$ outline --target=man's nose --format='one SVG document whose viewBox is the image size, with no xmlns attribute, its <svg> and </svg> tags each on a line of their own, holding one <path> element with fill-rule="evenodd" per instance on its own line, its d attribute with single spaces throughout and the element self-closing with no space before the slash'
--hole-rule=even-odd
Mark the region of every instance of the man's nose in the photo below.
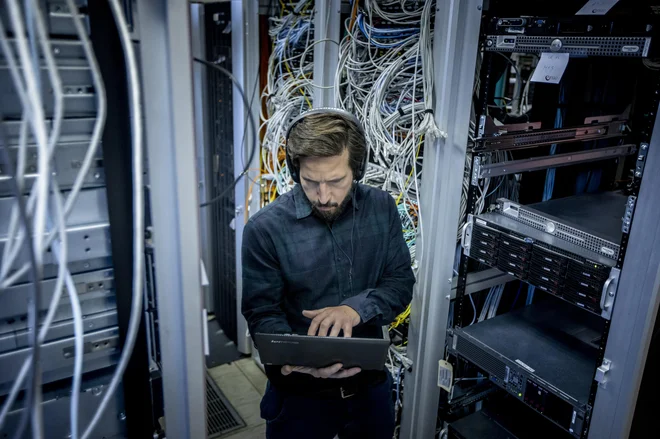
<svg viewBox="0 0 660 439">
<path fill-rule="evenodd" d="M 327 184 L 323 183 L 319 183 L 318 195 L 319 201 L 321 204 L 325 204 L 330 201 L 331 197 L 330 191 Z"/>
</svg>

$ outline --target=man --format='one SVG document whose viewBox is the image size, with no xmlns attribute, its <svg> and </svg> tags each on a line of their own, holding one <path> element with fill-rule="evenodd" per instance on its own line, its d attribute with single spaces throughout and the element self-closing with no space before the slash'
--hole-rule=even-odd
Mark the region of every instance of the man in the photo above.
<svg viewBox="0 0 660 439">
<path fill-rule="evenodd" d="M 248 222 L 244 230 L 242 254 L 243 272 L 243 297 L 242 310 L 252 333 L 290 333 L 323 336 L 382 337 L 382 325 L 390 323 L 410 302 L 415 281 L 395 202 L 387 192 L 356 183 L 364 172 L 367 151 L 365 137 L 358 120 L 349 113 L 335 109 L 311 110 L 292 122 L 287 138 L 287 163 L 296 184 L 293 189 L 259 211 Z M 267 437 L 271 439 L 326 438 L 392 439 L 394 427 L 394 411 L 391 388 L 393 379 L 388 372 L 347 369 L 338 364 L 320 369 L 291 365 L 267 368 L 269 384 L 261 405 L 261 416 L 267 420 Z"/>
</svg>

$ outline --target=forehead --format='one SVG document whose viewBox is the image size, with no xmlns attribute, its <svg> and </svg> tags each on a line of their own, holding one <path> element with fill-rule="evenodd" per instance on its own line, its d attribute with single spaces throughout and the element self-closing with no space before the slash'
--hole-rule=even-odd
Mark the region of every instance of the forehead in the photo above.
<svg viewBox="0 0 660 439">
<path fill-rule="evenodd" d="M 300 172 L 303 177 L 314 179 L 318 178 L 327 179 L 337 178 L 345 176 L 350 169 L 349 162 L 349 155 L 347 149 L 344 149 L 341 155 L 325 157 L 300 157 Z"/>
</svg>

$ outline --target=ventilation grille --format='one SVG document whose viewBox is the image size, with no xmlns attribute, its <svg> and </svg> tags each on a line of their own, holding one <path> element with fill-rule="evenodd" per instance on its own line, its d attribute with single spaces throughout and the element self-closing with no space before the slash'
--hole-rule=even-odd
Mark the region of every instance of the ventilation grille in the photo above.
<svg viewBox="0 0 660 439">
<path fill-rule="evenodd" d="M 575 129 L 567 129 L 565 130 L 558 130 L 546 133 L 533 133 L 519 134 L 514 136 L 514 145 L 519 146 L 541 142 L 558 141 L 575 138 L 577 133 Z"/>
<path fill-rule="evenodd" d="M 552 235 L 565 241 L 615 261 L 617 260 L 620 250 L 620 246 L 609 241 L 595 236 L 578 229 L 553 221 L 554 227 L 554 232 Z M 548 223 L 548 219 L 531 211 L 524 209 L 521 205 L 517 217 L 506 215 L 520 222 L 543 232 L 547 232 L 546 227 Z"/>
<path fill-rule="evenodd" d="M 207 416 L 207 429 L 208 439 L 212 439 L 217 438 L 227 433 L 243 427 L 246 425 L 218 387 L 207 370 L 206 375 Z"/>
<path fill-rule="evenodd" d="M 458 335 L 458 340 L 456 349 L 457 353 L 474 363 L 490 374 L 504 381 L 506 370 L 505 364 L 471 342 L 469 341 L 459 334 Z"/>
<path fill-rule="evenodd" d="M 562 53 L 568 53 L 579 56 L 631 57 L 636 58 L 647 56 L 651 38 L 647 37 L 608 37 L 552 36 L 511 36 L 506 38 L 516 39 L 514 44 L 495 44 L 499 37 L 492 35 L 487 37 L 486 51 L 513 52 L 538 53 L 550 51 L 552 42 L 556 40 L 562 41 L 561 47 L 551 51 Z"/>
</svg>

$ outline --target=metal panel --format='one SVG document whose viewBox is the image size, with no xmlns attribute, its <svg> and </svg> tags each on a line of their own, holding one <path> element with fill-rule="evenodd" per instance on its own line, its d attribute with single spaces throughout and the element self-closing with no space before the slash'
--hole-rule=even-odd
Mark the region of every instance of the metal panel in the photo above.
<svg viewBox="0 0 660 439">
<path fill-rule="evenodd" d="M 413 298 L 409 336 L 409 353 L 414 365 L 412 374 L 406 377 L 406 402 L 403 407 L 401 437 L 425 439 L 435 437 L 436 430 L 439 390 L 437 386 L 438 362 L 444 354 L 452 275 L 461 192 L 470 117 L 471 98 L 476 61 L 482 4 L 481 0 L 449 0 L 437 3 L 433 51 L 433 55 L 437 82 L 435 86 L 435 112 L 437 125 L 448 137 L 438 139 L 425 149 L 421 193 L 421 205 L 425 206 L 423 214 L 422 247 L 418 279 Z"/>
<path fill-rule="evenodd" d="M 232 28 L 232 50 L 233 72 L 247 94 L 249 99 L 253 86 L 258 79 L 258 69 L 251 67 L 259 65 L 259 45 L 258 0 L 232 0 L 231 6 Z M 244 178 L 235 188 L 236 216 L 234 221 L 236 238 L 236 294 L 237 346 L 239 351 L 246 354 L 251 351 L 251 343 L 249 338 L 247 324 L 241 312 L 242 288 L 242 266 L 241 257 L 242 235 L 245 222 L 245 209 L 249 209 L 248 215 L 255 212 L 258 208 L 258 196 L 253 196 L 252 200 L 248 200 L 249 206 L 245 205 L 249 185 L 254 183 L 248 178 Z M 246 123 L 247 113 L 238 91 L 234 86 L 233 93 L 233 106 L 234 158 L 234 176 L 238 177 L 243 171 L 244 166 L 251 168 L 259 168 L 259 153 L 255 154 L 254 159 L 251 163 L 246 164 L 238 157 L 244 157 L 246 145 L 251 145 L 252 135 L 248 129 L 243 140 Z M 260 104 L 259 95 L 255 93 L 250 104 L 255 123 L 259 120 Z"/>
<path fill-rule="evenodd" d="M 142 78 L 149 78 L 143 82 L 147 145 L 151 168 L 158 171 L 151 174 L 152 188 L 150 193 L 154 231 L 154 255 L 156 270 L 156 285 L 159 320 L 164 323 L 159 328 L 162 360 L 164 401 L 168 437 L 183 438 L 206 438 L 206 408 L 204 366 L 202 343 L 202 300 L 200 276 L 199 211 L 194 139 L 192 75 L 190 45 L 189 3 L 171 0 L 141 1 L 138 17 L 141 39 Z"/>
<path fill-rule="evenodd" d="M 96 115 L 96 98 L 93 87 L 93 83 L 89 66 L 64 66 L 57 64 L 62 83 L 67 117 L 80 117 Z M 3 112 L 6 117 L 20 119 L 22 114 L 22 106 L 13 86 L 8 67 L 0 64 L 0 99 L 3 103 Z M 48 117 L 54 113 L 54 96 L 46 86 L 41 93 L 45 113 Z M 41 65 L 41 84 L 50 84 L 46 67 Z"/>
<path fill-rule="evenodd" d="M 313 108 L 334 107 L 335 99 L 335 90 L 333 86 L 338 63 L 341 22 L 341 0 L 315 0 L 314 31 L 314 54 L 313 77 L 314 86 Z"/>
<path fill-rule="evenodd" d="M 70 426 L 68 422 L 71 402 L 71 388 L 67 386 L 43 393 L 43 427 L 49 438 L 65 438 L 70 437 Z M 125 437 L 125 424 L 124 401 L 122 389 L 118 388 L 114 396 L 101 417 L 97 426 L 94 431 L 96 438 L 116 439 Z M 97 409 L 103 397 L 111 378 L 111 372 L 98 378 L 88 379 L 83 381 L 79 398 L 79 419 L 81 425 L 88 425 Z M 23 413 L 24 408 L 18 408 L 8 413 L 3 431 L 11 432 L 16 431 Z"/>
<path fill-rule="evenodd" d="M 85 346 L 85 352 L 83 362 L 83 373 L 107 367 L 116 364 L 120 351 L 117 347 L 118 337 L 118 329 L 116 327 L 85 334 L 84 338 Z M 43 379 L 44 384 L 70 377 L 72 373 L 74 360 L 73 352 L 74 346 L 74 337 L 64 339 L 43 344 L 41 348 L 43 357 L 49 360 L 42 363 Z M 0 370 L 19 370 L 31 349 L 26 348 L 8 353 L 0 354 Z M 14 378 L 14 374 L 3 374 L 0 378 L 0 395 L 5 394 L 10 390 Z"/>
<path fill-rule="evenodd" d="M 65 190 L 71 188 L 77 176 L 85 154 L 89 146 L 89 142 L 58 142 L 57 146 L 57 154 L 54 155 L 51 167 L 60 189 Z M 103 186 L 105 183 L 105 176 L 102 157 L 102 150 L 99 148 L 96 153 L 95 158 L 90 169 L 83 182 L 83 188 L 98 186 Z M 27 147 L 27 156 L 36 158 L 28 160 L 28 165 L 25 170 L 26 192 L 32 185 L 38 175 L 37 173 L 36 154 L 37 147 L 34 145 Z M 0 163 L 0 195 L 6 196 L 12 193 L 11 185 L 9 182 L 10 177 L 3 172 L 3 167 Z M 16 164 L 16 159 L 17 149 L 11 149 L 10 155 Z"/>
<path fill-rule="evenodd" d="M 113 271 L 109 269 L 74 275 L 73 279 L 81 301 L 85 301 L 87 296 L 99 292 L 107 292 L 114 287 L 114 280 Z M 25 313 L 27 308 L 27 301 L 30 294 L 31 284 L 22 284 L 20 285 L 15 285 L 4 290 L 0 297 L 0 319 L 6 319 L 14 316 L 18 316 Z M 40 301 L 45 311 L 52 296 L 56 282 L 55 279 L 41 281 L 41 289 L 42 293 Z"/>
<path fill-rule="evenodd" d="M 85 333 L 93 331 L 117 326 L 117 314 L 116 310 L 111 310 L 102 313 L 86 316 L 83 323 L 83 329 Z M 73 320 L 68 320 L 52 324 L 46 340 L 54 340 L 60 338 L 70 337 L 74 335 Z M 24 348 L 29 346 L 29 330 L 25 329 L 16 333 L 16 342 L 18 348 Z"/>
<path fill-rule="evenodd" d="M 211 191 L 212 155 L 207 137 L 210 122 L 208 113 L 209 97 L 207 90 L 208 67 L 198 63 L 193 63 L 193 78 L 195 138 L 197 159 L 198 185 L 198 194 L 200 202 L 205 202 L 210 199 Z M 212 209 L 206 208 L 200 216 L 200 225 L 202 256 L 209 281 L 209 285 L 204 287 L 204 307 L 210 310 L 214 309 L 212 287 L 214 283 L 215 271 L 209 268 L 214 267 L 211 234 Z M 191 50 L 194 57 L 206 59 L 205 20 L 205 6 L 201 4 L 190 4 L 191 24 L 191 35 L 192 43 Z"/>
<path fill-rule="evenodd" d="M 0 334 L 23 330 L 28 327 L 25 317 L 27 296 L 23 295 L 19 296 L 14 296 L 14 300 L 3 300 L 10 305 L 9 310 L 3 310 L 0 322 Z M 85 319 L 99 313 L 116 310 L 116 305 L 115 294 L 111 291 L 99 291 L 80 296 L 82 314 Z M 70 321 L 72 318 L 71 306 L 68 298 L 65 294 L 58 306 L 53 321 L 53 325 L 61 322 Z M 41 307 L 44 312 L 47 308 L 48 300 L 42 297 L 43 304 Z M 53 335 L 52 331 L 49 331 L 46 339 L 51 340 L 59 337 Z M 102 327 L 94 325 L 88 328 L 98 329 Z"/>
<path fill-rule="evenodd" d="M 605 375 L 606 385 L 598 389 L 589 434 L 590 439 L 624 438 L 628 436 L 636 403 L 637 397 L 660 300 L 660 231 L 658 193 L 660 189 L 660 174 L 656 171 L 660 166 L 660 118 L 656 118 L 647 158 L 646 168 L 649 172 L 644 173 L 634 214 L 626 256 L 619 282 L 619 293 L 613 311 L 610 332 L 605 351 L 605 357 L 612 362 L 610 369 Z"/>
<path fill-rule="evenodd" d="M 651 41 L 651 37 L 605 37 L 571 36 L 541 36 L 519 35 L 487 35 L 486 40 L 486 51 L 534 53 L 550 52 L 569 53 L 574 56 L 597 56 L 620 57 L 647 57 Z"/>
<path fill-rule="evenodd" d="M 96 269 L 112 267 L 110 258 L 111 254 L 109 223 L 100 223 L 87 226 L 67 227 L 69 271 L 73 274 Z M 45 279 L 57 275 L 57 264 L 52 252 L 46 252 L 43 259 Z M 29 262 L 28 254 L 23 249 L 18 254 L 11 269 L 16 269 Z M 0 238 L 0 253 L 3 249 L 7 238 Z M 27 282 L 29 275 L 25 274 L 17 282 Z"/>
<path fill-rule="evenodd" d="M 478 178 L 493 178 L 499 176 L 539 170 L 555 167 L 573 165 L 595 161 L 628 156 L 635 153 L 637 149 L 636 145 L 630 144 L 617 146 L 555 155 L 507 161 L 489 164 L 482 164 L 478 170 Z"/>
<path fill-rule="evenodd" d="M 64 118 L 61 123 L 59 142 L 90 142 L 95 120 L 95 118 Z M 15 148 L 18 144 L 21 121 L 3 121 L 6 130 L 8 145 Z M 36 143 L 30 130 L 28 130 L 27 142 L 31 144 Z M 52 128 L 52 121 L 46 121 L 45 125 L 48 131 Z"/>
<path fill-rule="evenodd" d="M 108 210 L 106 201 L 107 197 L 105 188 L 97 188 L 99 189 L 85 190 L 80 192 L 66 220 L 67 228 L 70 229 L 77 226 L 83 227 L 108 222 Z M 14 202 L 13 198 L 0 198 L 0 235 L 6 239 L 6 236 L 12 209 Z"/>
</svg>

